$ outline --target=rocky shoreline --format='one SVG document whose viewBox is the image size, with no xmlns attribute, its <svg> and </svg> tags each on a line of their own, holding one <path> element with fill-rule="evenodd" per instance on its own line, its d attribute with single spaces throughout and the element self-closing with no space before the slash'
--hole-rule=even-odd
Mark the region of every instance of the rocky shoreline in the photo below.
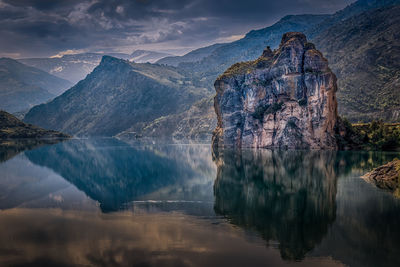
<svg viewBox="0 0 400 267">
<path fill-rule="evenodd" d="M 386 164 L 376 168 L 362 177 L 364 180 L 372 184 L 381 189 L 387 190 L 391 192 L 396 196 L 400 197 L 400 159 L 394 159 L 394 160 Z"/>
</svg>

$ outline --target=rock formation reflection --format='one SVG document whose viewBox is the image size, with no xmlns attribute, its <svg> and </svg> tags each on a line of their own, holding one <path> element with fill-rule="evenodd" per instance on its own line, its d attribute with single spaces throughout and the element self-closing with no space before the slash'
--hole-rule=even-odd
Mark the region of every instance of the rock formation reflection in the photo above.
<svg viewBox="0 0 400 267">
<path fill-rule="evenodd" d="M 216 160 L 218 168 L 214 189 L 215 199 L 215 212 L 228 217 L 232 223 L 247 228 L 257 230 L 266 241 L 278 241 L 281 255 L 284 259 L 297 260 L 304 258 L 305 254 L 317 245 L 327 232 L 329 226 L 335 219 L 336 202 L 335 204 L 337 177 L 335 166 L 336 160 L 336 152 L 293 151 L 247 150 L 240 152 L 229 151 L 225 150 Z"/>
<path fill-rule="evenodd" d="M 337 201 L 338 180 L 341 176 L 345 182 L 350 177 L 358 178 L 362 174 L 371 169 L 393 159 L 398 154 L 380 152 L 320 151 L 290 151 L 250 150 L 235 151 L 226 149 L 213 156 L 217 166 L 217 175 L 214 186 L 215 204 L 214 208 L 215 212 L 228 218 L 230 222 L 245 229 L 256 230 L 268 244 L 277 244 L 283 259 L 292 260 L 302 260 L 306 254 L 318 248 L 327 235 L 341 236 L 340 232 L 328 235 L 328 228 L 334 231 L 338 214 L 337 207 Z M 351 196 L 346 203 L 354 203 L 358 199 L 363 199 L 361 194 Z M 342 231 L 350 234 L 357 231 L 347 224 Z M 371 226 L 366 232 L 375 233 L 379 231 Z M 365 220 L 361 218 L 357 223 L 362 225 Z M 345 218 L 352 218 L 351 214 L 347 214 Z M 377 211 L 375 216 L 379 216 L 381 211 Z M 343 250 L 353 249 L 344 246 Z M 324 257 L 330 252 L 323 252 Z M 363 207 L 364 211 L 369 207 Z M 349 260 L 342 258 L 345 262 Z"/>
</svg>

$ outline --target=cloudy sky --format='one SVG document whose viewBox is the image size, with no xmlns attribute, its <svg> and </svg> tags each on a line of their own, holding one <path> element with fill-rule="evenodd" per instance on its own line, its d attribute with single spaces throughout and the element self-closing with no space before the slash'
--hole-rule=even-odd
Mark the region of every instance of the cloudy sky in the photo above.
<svg viewBox="0 0 400 267">
<path fill-rule="evenodd" d="M 311 13 L 315 14 L 332 13 L 356 0 L 245 0 L 241 1 L 229 0 L 68 0 L 0 0 L 0 56 L 5 56 L 17 58 L 26 57 L 43 57 L 81 52 L 121 52 L 130 53 L 136 49 L 167 51 L 177 54 L 217 42 L 227 42 L 241 38 L 248 30 L 262 28 L 270 25 L 285 15 Z"/>
</svg>

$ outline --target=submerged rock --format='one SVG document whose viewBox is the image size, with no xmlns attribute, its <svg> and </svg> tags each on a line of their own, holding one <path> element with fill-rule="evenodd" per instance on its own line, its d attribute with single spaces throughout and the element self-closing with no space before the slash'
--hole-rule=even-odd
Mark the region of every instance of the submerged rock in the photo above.
<svg viewBox="0 0 400 267">
<path fill-rule="evenodd" d="M 270 147 L 291 149 L 300 148 L 327 149 L 337 149 L 335 130 L 337 122 L 337 103 L 335 94 L 337 90 L 336 77 L 329 68 L 326 60 L 313 44 L 308 43 L 305 34 L 294 32 L 290 32 L 283 35 L 281 43 L 278 49 L 274 51 L 267 47 L 260 58 L 254 61 L 237 63 L 232 66 L 215 81 L 215 88 L 217 93 L 214 100 L 214 105 L 218 120 L 218 124 L 213 134 L 213 145 L 219 147 L 227 146 L 234 147 Z"/>
</svg>

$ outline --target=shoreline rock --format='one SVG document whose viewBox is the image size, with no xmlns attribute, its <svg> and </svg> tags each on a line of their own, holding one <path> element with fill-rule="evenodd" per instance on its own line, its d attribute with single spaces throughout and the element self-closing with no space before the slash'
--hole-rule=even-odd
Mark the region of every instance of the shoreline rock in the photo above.
<svg viewBox="0 0 400 267">
<path fill-rule="evenodd" d="M 381 189 L 387 190 L 393 192 L 396 196 L 400 197 L 400 192 L 399 188 L 400 184 L 400 159 L 394 159 L 394 160 L 386 164 L 376 168 L 370 172 L 361 177 L 361 178 L 370 183 Z"/>
</svg>

